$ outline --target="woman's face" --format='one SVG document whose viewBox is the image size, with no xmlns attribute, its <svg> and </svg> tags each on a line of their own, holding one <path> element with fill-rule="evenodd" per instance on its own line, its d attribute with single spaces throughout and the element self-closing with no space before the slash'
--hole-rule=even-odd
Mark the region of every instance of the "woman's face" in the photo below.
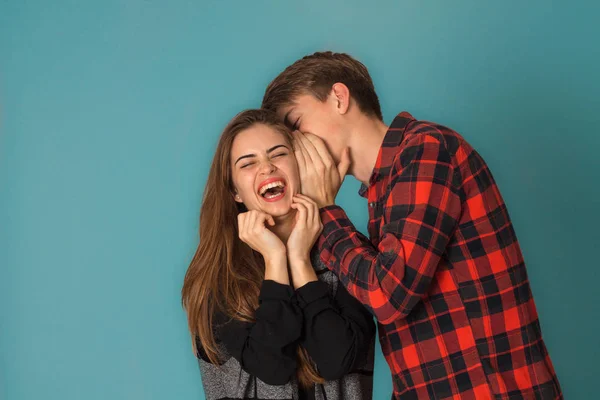
<svg viewBox="0 0 600 400">
<path fill-rule="evenodd" d="M 292 197 L 300 191 L 300 182 L 298 168 L 293 150 L 282 134 L 273 128 L 263 124 L 256 124 L 251 127 L 238 133 L 233 142 L 231 152 L 231 165 L 233 185 L 235 190 L 235 200 L 244 204 L 248 210 L 255 210 L 262 211 L 274 217 L 286 216 L 291 211 Z"/>
</svg>

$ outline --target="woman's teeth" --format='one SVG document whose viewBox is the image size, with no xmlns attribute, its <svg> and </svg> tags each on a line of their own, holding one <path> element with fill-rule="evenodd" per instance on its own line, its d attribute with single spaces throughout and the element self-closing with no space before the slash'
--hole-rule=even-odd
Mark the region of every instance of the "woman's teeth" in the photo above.
<svg viewBox="0 0 600 400">
<path fill-rule="evenodd" d="M 286 186 L 280 181 L 276 181 L 278 182 L 273 182 L 263 186 L 260 188 L 259 193 L 260 195 L 265 197 L 268 196 L 267 191 L 270 189 L 280 188 L 282 189 Z M 271 196 L 269 197 L 273 197 L 275 196 Z"/>
</svg>

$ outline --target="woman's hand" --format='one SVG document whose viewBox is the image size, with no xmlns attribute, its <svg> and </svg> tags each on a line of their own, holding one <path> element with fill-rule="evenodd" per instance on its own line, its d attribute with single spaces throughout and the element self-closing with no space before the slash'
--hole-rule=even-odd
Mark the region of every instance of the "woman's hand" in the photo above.
<svg viewBox="0 0 600 400">
<path fill-rule="evenodd" d="M 239 238 L 254 250 L 260 253 L 263 257 L 265 261 L 265 279 L 269 279 L 284 284 L 289 284 L 289 277 L 287 269 L 286 248 L 283 242 L 272 232 L 267 228 L 266 223 L 273 227 L 275 223 L 272 216 L 260 211 L 253 210 L 247 212 L 238 214 L 238 220 Z"/>
<path fill-rule="evenodd" d="M 317 204 L 313 200 L 306 196 L 299 194 L 293 197 L 292 208 L 297 210 L 295 225 L 287 241 L 287 254 L 293 279 L 294 287 L 299 288 L 309 281 L 318 280 L 310 261 L 310 252 L 316 240 L 322 231 L 322 225 Z"/>
</svg>

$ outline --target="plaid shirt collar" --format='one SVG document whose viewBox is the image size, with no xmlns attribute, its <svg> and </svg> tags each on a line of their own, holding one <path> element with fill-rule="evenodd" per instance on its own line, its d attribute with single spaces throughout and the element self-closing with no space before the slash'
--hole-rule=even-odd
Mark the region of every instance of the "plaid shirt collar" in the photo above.
<svg viewBox="0 0 600 400">
<path fill-rule="evenodd" d="M 398 148 L 401 144 L 403 140 L 406 127 L 415 119 L 410 113 L 403 111 L 394 118 L 387 131 L 384 137 L 373 171 L 369 180 L 369 186 L 362 183 L 358 193 L 362 197 L 367 198 L 369 188 L 374 185 L 379 179 L 381 170 L 389 168 L 393 163 L 395 157 L 398 153 Z"/>
</svg>

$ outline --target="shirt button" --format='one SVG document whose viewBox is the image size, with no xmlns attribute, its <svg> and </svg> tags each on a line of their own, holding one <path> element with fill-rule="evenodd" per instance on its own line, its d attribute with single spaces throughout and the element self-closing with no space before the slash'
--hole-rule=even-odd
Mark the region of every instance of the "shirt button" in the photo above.
<svg viewBox="0 0 600 400">
<path fill-rule="evenodd" d="M 375 206 L 375 202 L 370 202 L 369 205 L 369 207 L 374 208 Z"/>
</svg>

